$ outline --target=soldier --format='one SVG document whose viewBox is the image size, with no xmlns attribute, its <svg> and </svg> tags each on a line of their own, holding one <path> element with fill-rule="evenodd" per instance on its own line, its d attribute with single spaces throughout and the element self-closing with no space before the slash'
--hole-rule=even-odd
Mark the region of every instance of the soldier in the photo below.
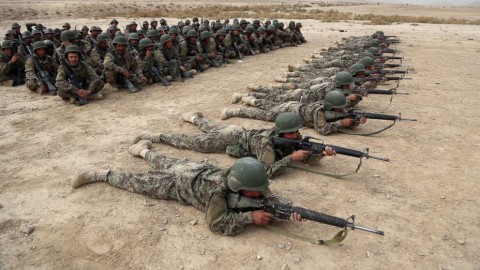
<svg viewBox="0 0 480 270">
<path fill-rule="evenodd" d="M 22 37 L 21 42 L 24 45 L 20 44 L 19 45 L 18 51 L 20 54 L 24 59 L 25 62 L 26 60 L 26 58 L 30 56 L 32 52 L 33 48 L 32 46 L 33 42 L 33 37 L 32 33 L 28 31 L 24 31 L 21 36 Z"/>
<path fill-rule="evenodd" d="M 42 41 L 38 41 L 33 44 L 33 55 L 27 61 L 25 65 L 26 77 L 26 87 L 32 91 L 37 91 L 40 95 L 49 92 L 53 95 L 56 95 L 57 91 L 54 87 L 55 83 L 55 79 L 58 68 L 58 64 L 51 56 L 47 55 L 46 51 L 47 45 Z M 38 75 L 41 72 L 46 72 L 48 75 L 49 82 L 43 82 Z M 38 70 L 34 62 L 34 58 L 37 62 L 38 66 L 41 70 Z M 47 85 L 47 83 L 51 88 L 50 90 Z"/>
<path fill-rule="evenodd" d="M 233 31 L 228 34 L 224 39 L 224 43 L 229 52 L 229 56 L 231 59 L 235 58 L 239 58 L 240 60 L 242 53 L 243 55 L 248 54 L 248 50 L 246 46 L 245 45 L 244 40 L 241 38 L 240 33 L 241 29 L 239 24 L 233 26 Z"/>
<path fill-rule="evenodd" d="M 274 25 L 269 25 L 266 30 L 267 30 L 267 38 L 269 41 L 271 50 L 276 50 L 281 47 L 284 47 L 284 45 L 281 39 L 278 37 L 277 32 L 277 31 Z"/>
<path fill-rule="evenodd" d="M 160 26 L 166 27 L 167 31 L 169 28 L 167 24 L 167 21 L 165 19 L 161 19 L 160 22 Z"/>
<path fill-rule="evenodd" d="M 295 31 L 299 39 L 302 43 L 306 43 L 307 42 L 303 35 L 301 31 L 302 25 L 300 22 L 298 22 L 295 24 L 295 28 L 294 33 Z"/>
<path fill-rule="evenodd" d="M 139 41 L 139 37 L 137 33 L 130 33 L 128 36 L 128 41 L 127 50 L 131 53 L 133 58 L 139 57 L 138 56 L 140 49 L 138 45 Z"/>
<path fill-rule="evenodd" d="M 87 104 L 87 99 L 102 99 L 103 97 L 100 91 L 104 85 L 103 81 L 99 77 L 91 66 L 81 60 L 81 51 L 79 47 L 75 45 L 68 45 L 63 56 L 65 60 L 58 69 L 56 80 L 56 86 L 58 90 L 58 95 L 64 100 L 69 100 L 70 102 L 79 106 Z M 75 83 L 68 79 L 74 77 L 75 77 Z"/>
<path fill-rule="evenodd" d="M 288 151 L 284 151 L 274 148 L 271 137 L 275 136 L 295 140 L 301 140 L 301 136 L 299 130 L 302 126 L 299 116 L 294 113 L 283 113 L 278 116 L 275 121 L 275 127 L 268 129 L 258 129 L 247 130 L 240 126 L 218 124 L 203 118 L 203 114 L 199 112 L 189 112 L 182 115 L 182 120 L 196 125 L 203 133 L 199 135 L 173 134 L 145 134 L 139 135 L 134 138 L 133 143 L 146 139 L 155 143 L 163 143 L 179 148 L 192 150 L 205 153 L 220 153 L 225 152 L 231 156 L 239 158 L 248 156 L 253 157 L 262 162 L 269 177 L 274 177 L 278 172 L 294 162 L 303 161 L 307 162 L 319 161 L 319 156 L 311 159 L 308 151 L 300 150 L 295 151 L 292 149 Z M 333 155 L 336 153 L 328 146 L 322 155 Z"/>
<path fill-rule="evenodd" d="M 96 39 L 96 44 L 92 50 L 90 56 L 90 58 L 91 64 L 97 74 L 103 78 L 104 74 L 104 63 L 105 57 L 109 49 L 109 38 L 108 34 L 104 33 L 99 35 L 98 35 Z"/>
<path fill-rule="evenodd" d="M 300 38 L 296 31 L 295 27 L 295 23 L 294 21 L 290 21 L 288 26 L 285 30 L 288 34 L 290 38 L 291 41 L 296 44 L 301 44 Z"/>
<path fill-rule="evenodd" d="M 73 31 L 68 30 L 63 32 L 62 31 L 61 38 L 62 45 L 56 49 L 56 50 L 58 54 L 56 59 L 59 64 L 60 62 L 60 58 L 64 53 L 66 48 L 70 45 L 74 45 L 78 46 L 78 39 L 76 33 Z M 86 59 L 84 57 L 83 50 L 81 56 L 82 60 Z"/>
<path fill-rule="evenodd" d="M 41 41 L 42 40 L 42 36 L 40 31 L 36 29 L 35 28 L 32 32 L 33 39 L 32 43 L 39 41 Z"/>
<path fill-rule="evenodd" d="M 354 119 L 348 118 L 344 118 L 340 120 L 329 122 L 326 112 L 344 112 L 347 105 L 347 101 L 344 94 L 338 91 L 331 91 L 327 93 L 324 101 L 307 104 L 303 104 L 299 102 L 293 101 L 278 104 L 270 101 L 260 99 L 250 105 L 257 107 L 258 108 L 223 109 L 221 116 L 223 120 L 233 117 L 240 117 L 256 119 L 267 121 L 274 121 L 278 115 L 284 112 L 293 112 L 299 115 L 303 126 L 314 128 L 318 132 L 323 135 L 327 135 L 337 131 L 340 128 L 354 128 L 360 123 L 366 123 L 366 118 L 362 117 L 358 123 Z"/>
<path fill-rule="evenodd" d="M 200 50 L 198 46 L 197 47 L 197 43 L 198 33 L 193 30 L 189 30 L 186 37 L 187 39 L 187 45 L 188 49 L 187 56 L 181 61 L 186 64 L 188 64 L 187 63 L 191 65 L 192 69 L 200 70 L 198 71 L 202 72 L 209 67 L 206 62 L 206 59 L 200 54 Z"/>
<path fill-rule="evenodd" d="M 163 74 L 167 75 L 171 75 L 173 81 L 180 81 L 184 78 L 190 78 L 194 75 L 196 71 L 192 70 L 188 71 L 186 67 L 183 66 L 177 51 L 173 48 L 172 39 L 169 34 L 165 34 L 160 38 L 161 48 L 156 55 L 158 61 L 163 64 L 164 70 Z"/>
<path fill-rule="evenodd" d="M 145 35 L 146 33 L 143 29 L 139 29 L 138 31 L 137 29 L 137 33 L 140 40 L 146 37 Z"/>
<path fill-rule="evenodd" d="M 253 27 L 255 31 L 256 33 L 260 27 L 260 20 L 256 19 L 253 21 Z"/>
<path fill-rule="evenodd" d="M 156 30 L 158 25 L 158 21 L 154 18 L 152 18 L 150 22 L 150 30 Z"/>
<path fill-rule="evenodd" d="M 59 40 L 55 39 L 55 37 L 53 29 L 49 28 L 47 28 L 45 32 L 45 41 L 47 40 L 51 41 L 54 45 L 54 47 L 57 47 L 61 46 L 61 42 Z"/>
<path fill-rule="evenodd" d="M 333 85 L 335 88 L 331 91 L 339 91 L 343 93 L 346 97 L 347 101 L 347 107 L 353 107 L 357 105 L 362 99 L 361 95 L 356 94 L 352 92 L 352 85 L 354 84 L 353 77 L 349 72 L 343 71 L 335 75 L 334 79 L 333 80 Z"/>
<path fill-rule="evenodd" d="M 87 27 L 89 26 L 83 25 L 80 32 L 81 32 L 82 39 L 86 39 L 90 29 Z"/>
<path fill-rule="evenodd" d="M 116 26 L 110 26 L 107 30 L 108 36 L 109 34 L 109 39 L 112 40 L 115 38 L 116 34 L 120 29 Z"/>
<path fill-rule="evenodd" d="M 60 44 L 55 46 L 58 47 L 60 46 L 62 42 L 61 41 L 61 35 L 62 31 L 58 28 L 54 28 L 56 29 L 53 29 L 54 33 L 54 37 L 56 41 L 55 44 L 59 43 L 57 44 Z"/>
<path fill-rule="evenodd" d="M 148 31 L 149 29 L 149 22 L 147 21 L 143 21 L 141 29 L 145 31 Z"/>
<path fill-rule="evenodd" d="M 198 29 L 200 26 L 198 17 L 193 17 L 192 20 L 193 23 L 192 26 L 195 30 L 199 30 Z"/>
<path fill-rule="evenodd" d="M 1 48 L 2 52 L 0 56 L 0 81 L 2 85 L 9 86 L 15 86 L 24 84 L 25 76 L 24 64 L 24 60 L 18 52 L 14 52 L 13 47 L 13 42 L 9 40 L 5 40 L 2 44 Z"/>
<path fill-rule="evenodd" d="M 260 52 L 260 50 L 258 44 L 260 41 L 256 37 L 254 28 L 250 26 L 247 26 L 245 30 L 245 44 L 248 49 L 247 52 L 248 55 L 252 55 L 259 54 Z"/>
<path fill-rule="evenodd" d="M 7 30 L 5 33 L 5 40 L 15 41 L 14 40 L 13 31 L 11 30 Z"/>
<path fill-rule="evenodd" d="M 124 34 L 126 35 L 124 36 L 127 36 L 131 33 L 136 33 L 137 29 L 137 23 L 134 21 L 133 21 L 128 24 L 127 23 L 127 27 Z"/>
<path fill-rule="evenodd" d="M 135 60 L 127 50 L 128 41 L 126 37 L 122 36 L 116 36 L 112 43 L 114 48 L 106 54 L 104 62 L 106 82 L 105 88 L 111 91 L 118 91 L 118 84 L 127 86 L 130 92 L 137 92 L 141 83 L 146 83 L 147 79 L 137 65 Z M 129 84 L 133 84 L 133 87 Z"/>
<path fill-rule="evenodd" d="M 146 37 L 150 39 L 155 46 L 155 50 L 159 48 L 158 39 L 159 41 L 160 36 L 159 32 L 156 30 L 149 30 Z"/>
<path fill-rule="evenodd" d="M 49 40 L 45 40 L 43 41 L 46 46 L 46 53 L 49 57 L 50 56 L 55 59 L 55 46 L 53 42 Z M 58 65 L 58 62 L 57 63 Z"/>
<path fill-rule="evenodd" d="M 140 40 L 139 46 L 140 52 L 136 59 L 138 65 L 144 75 L 147 79 L 147 84 L 150 84 L 158 82 L 163 82 L 166 87 L 172 83 L 167 82 L 172 79 L 169 77 L 163 77 L 162 63 L 159 62 L 158 58 L 155 57 L 155 53 L 153 51 L 153 45 L 152 41 L 148 38 L 143 38 L 145 39 Z"/>
<path fill-rule="evenodd" d="M 96 26 L 92 26 L 90 30 L 90 34 L 85 37 L 85 41 L 86 40 L 91 43 L 89 44 L 93 47 L 95 46 L 95 42 L 99 34 L 100 35 L 102 33 L 102 29 L 100 27 Z"/>
<path fill-rule="evenodd" d="M 112 27 L 118 27 L 118 23 L 119 23 L 117 19 L 112 19 L 110 22 L 110 27 L 114 26 Z"/>
<path fill-rule="evenodd" d="M 70 24 L 67 22 L 63 24 L 62 27 L 63 28 L 62 32 L 65 31 L 72 29 L 71 28 Z"/>
<path fill-rule="evenodd" d="M 222 30 L 217 31 L 214 36 L 214 42 L 216 47 L 216 51 L 222 56 L 224 62 L 229 63 L 228 59 L 231 58 L 235 58 L 235 52 L 229 50 L 225 47 L 224 40 L 226 36 L 226 34 L 225 30 L 221 29 Z"/>
<path fill-rule="evenodd" d="M 263 27 L 259 27 L 256 34 L 258 44 L 260 52 L 262 53 L 266 53 L 270 51 L 273 46 L 269 39 L 267 37 L 266 29 Z"/>
<path fill-rule="evenodd" d="M 199 52 L 206 61 L 210 67 L 220 67 L 223 60 L 222 56 L 217 53 L 216 49 L 216 45 L 212 39 L 213 35 L 209 32 L 206 31 L 201 34 L 200 38 L 197 42 L 197 47 L 199 48 Z"/>
<path fill-rule="evenodd" d="M 19 35 L 21 39 L 21 30 L 20 32 L 21 26 L 17 23 L 13 23 L 11 27 L 11 29 L 13 32 L 13 39 L 15 40 L 19 40 Z"/>
<path fill-rule="evenodd" d="M 171 200 L 176 200 L 182 203 L 193 205 L 205 213 L 205 219 L 210 230 L 222 235 L 235 235 L 243 231 L 248 224 L 266 225 L 274 218 L 273 214 L 260 210 L 240 212 L 228 208 L 226 198 L 229 193 L 237 193 L 242 196 L 253 198 L 259 198 L 270 193 L 268 186 L 269 182 L 263 166 L 255 159 L 247 157 L 237 160 L 230 169 L 222 169 L 210 164 L 181 160 L 164 156 L 155 151 L 151 150 L 151 141 L 143 141 L 129 147 L 129 153 L 146 159 L 154 170 L 147 173 L 135 174 L 113 170 L 92 170 L 77 172 L 72 181 L 72 187 L 77 188 L 82 185 L 97 182 L 105 182 L 113 186 L 158 199 Z M 290 219 L 298 221 L 304 220 L 299 214 L 293 213 Z"/>
</svg>

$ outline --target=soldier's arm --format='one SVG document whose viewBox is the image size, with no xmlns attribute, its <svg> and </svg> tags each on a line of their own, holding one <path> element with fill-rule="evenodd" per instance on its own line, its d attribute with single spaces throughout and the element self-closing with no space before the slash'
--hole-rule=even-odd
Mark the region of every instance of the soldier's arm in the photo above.
<svg viewBox="0 0 480 270">
<path fill-rule="evenodd" d="M 113 54 L 109 52 L 109 53 L 106 54 L 104 61 L 104 65 L 105 69 L 110 70 L 112 70 L 118 73 L 125 71 L 126 70 L 119 66 L 115 64 L 115 58 Z"/>
<path fill-rule="evenodd" d="M 231 210 L 227 207 L 226 199 L 218 195 L 214 195 L 211 200 L 208 206 L 206 216 L 206 221 L 211 231 L 224 235 L 235 235 L 243 231 L 245 226 L 249 224 L 253 224 L 252 212 L 237 213 Z"/>
<path fill-rule="evenodd" d="M 68 78 L 64 69 L 63 66 L 60 66 L 57 72 L 56 82 L 55 85 L 58 89 L 59 90 L 61 90 L 66 93 L 73 94 L 75 93 L 77 89 L 72 86 L 68 81 Z"/>
<path fill-rule="evenodd" d="M 186 57 L 188 53 L 188 47 L 186 42 L 184 41 L 182 41 L 179 45 L 179 49 L 178 54 L 179 52 L 179 57 Z"/>
<path fill-rule="evenodd" d="M 103 62 L 101 58 L 101 56 L 96 49 L 93 49 L 91 52 L 90 57 L 93 67 L 98 67 L 102 69 L 104 68 L 104 66 Z"/>
<path fill-rule="evenodd" d="M 26 63 L 25 65 L 26 79 L 30 80 L 34 79 L 38 79 L 36 72 L 35 66 L 33 61 L 32 58 L 29 58 Z"/>
<path fill-rule="evenodd" d="M 293 161 L 290 155 L 286 156 L 279 160 L 275 161 L 275 153 L 273 148 L 268 142 L 264 142 L 264 144 L 263 148 L 260 153 L 256 155 L 259 161 L 261 161 L 264 166 L 266 171 L 269 178 L 273 178 L 279 171 L 286 167 L 293 162 Z"/>
<path fill-rule="evenodd" d="M 143 71 L 142 69 L 143 67 L 139 65 L 138 64 L 136 59 L 132 57 L 131 58 L 131 66 L 130 64 L 131 70 L 133 70 L 135 74 L 138 78 L 144 77 Z M 145 61 L 148 66 L 148 61 L 147 59 L 146 59 L 147 61 Z"/>
<path fill-rule="evenodd" d="M 101 80 L 101 79 L 97 74 L 92 66 L 85 63 L 83 63 L 84 65 L 87 69 L 88 76 L 89 86 L 87 90 L 94 91 L 95 91 L 95 85 L 97 85 L 99 80 Z"/>
<path fill-rule="evenodd" d="M 330 134 L 338 131 L 338 129 L 343 127 L 343 123 L 342 120 L 338 120 L 334 122 L 327 122 L 322 125 L 320 125 L 316 128 L 317 132 L 318 132 L 323 135 L 328 135 Z"/>
</svg>

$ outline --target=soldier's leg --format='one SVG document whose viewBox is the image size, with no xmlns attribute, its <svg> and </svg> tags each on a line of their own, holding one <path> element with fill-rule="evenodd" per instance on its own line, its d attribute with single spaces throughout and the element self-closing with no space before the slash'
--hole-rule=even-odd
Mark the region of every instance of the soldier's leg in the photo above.
<svg viewBox="0 0 480 270">
<path fill-rule="evenodd" d="M 254 119 L 262 120 L 267 121 L 275 121 L 277 114 L 276 116 L 275 112 L 267 111 L 257 108 L 248 108 L 232 109 L 228 109 L 226 108 L 222 110 L 221 116 L 222 120 L 225 120 L 231 117 L 238 117 Z"/>
<path fill-rule="evenodd" d="M 34 91 L 35 91 L 41 86 L 41 82 L 40 85 L 37 83 L 37 79 L 33 78 L 31 79 L 27 79 L 26 82 L 26 86 L 29 90 Z"/>
</svg>

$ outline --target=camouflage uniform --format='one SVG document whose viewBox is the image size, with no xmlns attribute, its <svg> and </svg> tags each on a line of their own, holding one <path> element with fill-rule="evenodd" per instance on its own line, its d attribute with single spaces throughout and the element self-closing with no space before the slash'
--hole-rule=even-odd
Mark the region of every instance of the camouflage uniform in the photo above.
<svg viewBox="0 0 480 270">
<path fill-rule="evenodd" d="M 248 49 L 245 45 L 245 43 L 243 39 L 240 35 L 236 36 L 233 35 L 233 32 L 229 32 L 231 33 L 227 34 L 223 42 L 224 43 L 226 48 L 229 52 L 229 58 L 233 58 L 237 57 L 237 52 L 234 47 L 234 44 L 238 45 L 236 46 L 241 46 L 241 53 L 244 55 L 248 54 Z"/>
<path fill-rule="evenodd" d="M 242 108 L 235 112 L 232 116 L 255 119 L 274 122 L 279 114 L 286 112 L 294 112 L 300 116 L 303 126 L 313 128 L 322 135 L 327 135 L 337 131 L 338 129 L 343 127 L 343 122 L 340 120 L 333 122 L 327 122 L 325 119 L 325 110 L 323 105 L 323 101 L 306 104 L 294 101 L 287 102 L 279 104 L 274 102 L 260 99 L 261 100 L 256 100 L 254 106 L 258 108 Z"/>
<path fill-rule="evenodd" d="M 153 137 L 149 137 L 153 142 L 169 144 L 178 148 L 187 149 L 205 153 L 217 153 L 226 152 L 230 155 L 236 157 L 243 157 L 250 156 L 256 158 L 264 164 L 267 173 L 269 177 L 273 177 L 278 171 L 284 168 L 293 161 L 290 156 L 291 152 L 282 152 L 278 149 L 274 149 L 270 138 L 275 135 L 275 129 L 247 130 L 240 126 L 218 124 L 203 118 L 196 118 L 193 123 L 204 133 L 199 135 L 173 134 L 162 134 Z"/>
<path fill-rule="evenodd" d="M 111 170 L 107 176 L 107 183 L 113 186 L 127 190 L 136 193 L 145 195 L 155 199 L 175 200 L 184 204 L 192 205 L 206 213 L 205 219 L 211 231 L 224 235 L 234 235 L 239 233 L 244 230 L 245 226 L 253 223 L 252 213 L 248 212 L 238 213 L 227 208 L 226 195 L 230 190 L 227 185 L 227 177 L 229 170 L 223 170 L 220 168 L 212 165 L 181 160 L 163 156 L 153 151 L 147 151 L 145 158 L 154 170 L 144 173 L 138 173 L 134 174 L 125 172 Z"/>
<path fill-rule="evenodd" d="M 25 64 L 26 78 L 26 85 L 28 89 L 34 91 L 40 88 L 43 83 L 37 76 L 38 71 L 36 69 L 34 62 L 32 58 L 35 57 L 37 58 L 40 68 L 48 73 L 50 77 L 50 82 L 55 86 L 55 81 L 56 73 L 58 69 L 58 63 L 50 56 L 46 55 L 44 60 L 40 59 L 35 55 L 35 56 L 29 58 Z"/>
<path fill-rule="evenodd" d="M 6 55 L 4 51 L 0 55 L 0 82 L 2 82 L 8 80 L 13 80 L 13 85 L 19 85 L 24 83 L 25 75 L 24 65 L 24 61 L 23 58 L 19 58 L 19 59 L 16 63 L 10 62 L 12 58 Z M 21 81 L 17 82 L 17 76 L 20 75 L 20 80 Z"/>
<path fill-rule="evenodd" d="M 152 51 L 152 56 L 148 57 L 146 55 L 144 52 L 141 52 L 136 59 L 138 67 L 142 70 L 143 75 L 147 78 L 149 84 L 156 82 L 157 82 L 161 81 L 155 77 L 151 70 L 152 67 L 156 68 L 159 72 L 159 73 L 163 72 L 163 66 L 155 55 L 154 51 L 153 53 Z"/>
<path fill-rule="evenodd" d="M 268 88 L 264 88 L 261 92 L 259 91 L 248 94 L 258 99 L 264 99 L 273 102 L 277 103 L 281 103 L 289 101 L 297 101 L 306 104 L 324 100 L 326 94 L 331 87 L 331 81 L 327 81 L 320 84 L 313 85 L 307 89 L 286 90 L 280 89 Z"/>
<path fill-rule="evenodd" d="M 109 50 L 103 50 L 97 46 L 96 46 L 91 50 L 90 57 L 90 61 L 92 66 L 96 72 L 99 76 L 103 76 L 104 68 L 104 63 L 105 57 L 108 51 Z"/>
<path fill-rule="evenodd" d="M 91 91 L 91 96 L 99 92 L 104 87 L 104 83 L 96 73 L 94 69 L 89 65 L 81 60 L 76 67 L 70 65 L 67 60 L 67 64 L 71 69 L 77 79 L 77 82 L 82 85 L 83 89 Z M 58 95 L 63 99 L 73 99 L 77 100 L 79 97 L 76 92 L 77 89 L 68 82 L 68 76 L 64 66 L 60 65 L 58 69 L 55 86 L 57 87 L 58 91 Z"/>
<path fill-rule="evenodd" d="M 136 61 L 128 51 L 127 49 L 123 55 L 119 54 L 116 50 L 112 50 L 106 54 L 104 62 L 106 82 L 108 83 L 115 84 L 119 83 L 123 85 L 124 83 L 122 79 L 123 75 L 119 73 L 122 71 L 127 71 L 131 74 L 128 78 L 135 87 L 140 88 L 141 83 L 139 78 L 144 76 L 141 69 L 137 65 Z"/>
</svg>

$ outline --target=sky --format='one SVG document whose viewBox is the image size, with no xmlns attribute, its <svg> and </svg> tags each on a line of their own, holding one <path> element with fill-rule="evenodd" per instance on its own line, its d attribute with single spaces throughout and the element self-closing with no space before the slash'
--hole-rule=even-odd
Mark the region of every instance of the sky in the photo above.
<svg viewBox="0 0 480 270">
<path fill-rule="evenodd" d="M 479 0 L 385 0 L 379 2 L 395 2 L 402 3 L 417 4 L 422 5 L 441 4 L 450 3 L 453 5 L 457 5 L 468 4 Z M 372 0 L 374 1 L 376 0 Z"/>
</svg>

